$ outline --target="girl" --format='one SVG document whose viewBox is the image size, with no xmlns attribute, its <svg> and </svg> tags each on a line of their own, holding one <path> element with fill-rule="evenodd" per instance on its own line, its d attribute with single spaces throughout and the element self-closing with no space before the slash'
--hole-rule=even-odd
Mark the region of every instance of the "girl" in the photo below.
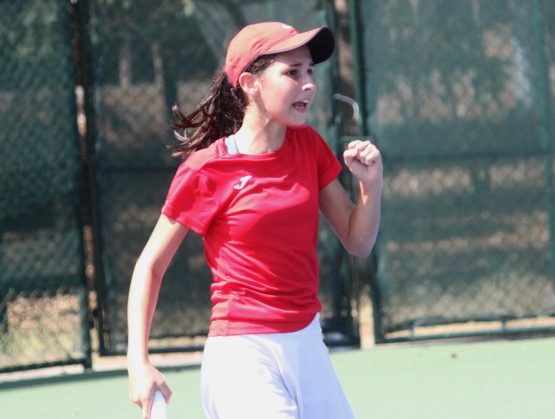
<svg viewBox="0 0 555 419">
<path fill-rule="evenodd" d="M 178 169 L 170 188 L 158 222 L 135 266 L 130 288 L 128 307 L 128 364 L 131 400 L 142 408 L 144 418 L 149 418 L 153 395 L 158 389 L 168 402 L 172 394 L 162 375 L 149 361 L 147 343 L 162 278 L 177 248 L 190 230 L 203 236 L 206 259 L 214 277 L 211 287 L 212 315 L 201 368 L 203 406 L 208 419 L 270 419 L 274 418 L 333 419 L 353 418 L 353 414 L 334 373 L 323 341 L 319 320 L 318 271 L 316 247 L 319 210 L 325 216 L 347 251 L 355 256 L 366 257 L 373 247 L 378 230 L 383 179 L 380 152 L 369 142 L 353 141 L 343 155 L 346 166 L 358 180 L 359 196 L 355 206 L 337 179 L 341 166 L 322 138 L 304 122 L 317 89 L 312 74 L 314 65 L 327 59 L 333 52 L 334 40 L 330 29 L 323 27 L 300 33 L 291 26 L 276 21 L 245 26 L 230 42 L 223 71 L 215 77 L 208 97 L 195 112 L 185 116 L 176 108 L 175 130 L 195 128 L 190 137 L 178 134 L 181 143 L 173 149 L 175 154 L 185 159 Z"/>
</svg>

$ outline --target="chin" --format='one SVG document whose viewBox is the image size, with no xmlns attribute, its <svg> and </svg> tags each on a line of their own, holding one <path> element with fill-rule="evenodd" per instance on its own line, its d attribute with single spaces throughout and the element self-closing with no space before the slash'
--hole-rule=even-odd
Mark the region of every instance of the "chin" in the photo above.
<svg viewBox="0 0 555 419">
<path fill-rule="evenodd" d="M 287 122 L 287 126 L 297 127 L 298 126 L 302 126 L 307 124 L 307 118 L 305 117 L 301 117 L 303 118 L 292 118 L 288 121 Z"/>
</svg>

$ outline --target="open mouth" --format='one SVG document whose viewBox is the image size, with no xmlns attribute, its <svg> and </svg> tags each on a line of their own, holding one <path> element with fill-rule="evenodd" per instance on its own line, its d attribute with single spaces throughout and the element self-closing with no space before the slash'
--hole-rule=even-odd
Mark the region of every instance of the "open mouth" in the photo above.
<svg viewBox="0 0 555 419">
<path fill-rule="evenodd" d="M 294 102 L 292 106 L 297 110 L 302 112 L 306 112 L 309 106 L 309 101 L 307 100 L 302 100 L 300 101 Z"/>
</svg>

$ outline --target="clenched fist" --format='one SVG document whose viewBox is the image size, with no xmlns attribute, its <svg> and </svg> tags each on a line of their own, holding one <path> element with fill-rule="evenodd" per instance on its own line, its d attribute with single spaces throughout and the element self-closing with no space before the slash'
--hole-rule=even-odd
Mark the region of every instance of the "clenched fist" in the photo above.
<svg viewBox="0 0 555 419">
<path fill-rule="evenodd" d="M 345 164 L 356 178 L 365 185 L 370 186 L 376 184 L 383 185 L 383 165 L 380 151 L 369 141 L 364 141 L 356 140 L 349 143 L 343 155 Z"/>
</svg>

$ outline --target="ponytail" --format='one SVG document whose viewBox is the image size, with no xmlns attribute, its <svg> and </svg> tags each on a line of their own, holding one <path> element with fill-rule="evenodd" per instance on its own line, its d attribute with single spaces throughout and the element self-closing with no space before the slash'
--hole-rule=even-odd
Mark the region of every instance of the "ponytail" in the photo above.
<svg viewBox="0 0 555 419">
<path fill-rule="evenodd" d="M 173 106 L 172 110 L 176 119 L 171 125 L 175 136 L 179 143 L 170 147 L 173 157 L 179 157 L 184 160 L 194 151 L 205 148 L 218 139 L 233 134 L 241 127 L 248 102 L 247 98 L 240 86 L 233 88 L 224 70 L 220 70 L 215 76 L 210 86 L 208 95 L 194 111 L 186 115 L 181 111 L 177 105 Z M 258 75 L 274 61 L 274 55 L 266 55 L 259 58 L 244 71 Z M 192 135 L 188 136 L 187 130 L 194 129 Z"/>
<path fill-rule="evenodd" d="M 172 109 L 176 119 L 171 126 L 179 144 L 170 147 L 173 156 L 185 159 L 192 152 L 206 147 L 219 138 L 230 135 L 237 131 L 242 123 L 247 102 L 245 96 L 240 87 L 234 89 L 231 85 L 225 72 L 222 70 L 216 74 L 210 86 L 209 94 L 203 101 L 196 110 L 186 116 L 175 104 Z M 186 135 L 190 128 L 196 129 L 191 136 Z"/>
</svg>

